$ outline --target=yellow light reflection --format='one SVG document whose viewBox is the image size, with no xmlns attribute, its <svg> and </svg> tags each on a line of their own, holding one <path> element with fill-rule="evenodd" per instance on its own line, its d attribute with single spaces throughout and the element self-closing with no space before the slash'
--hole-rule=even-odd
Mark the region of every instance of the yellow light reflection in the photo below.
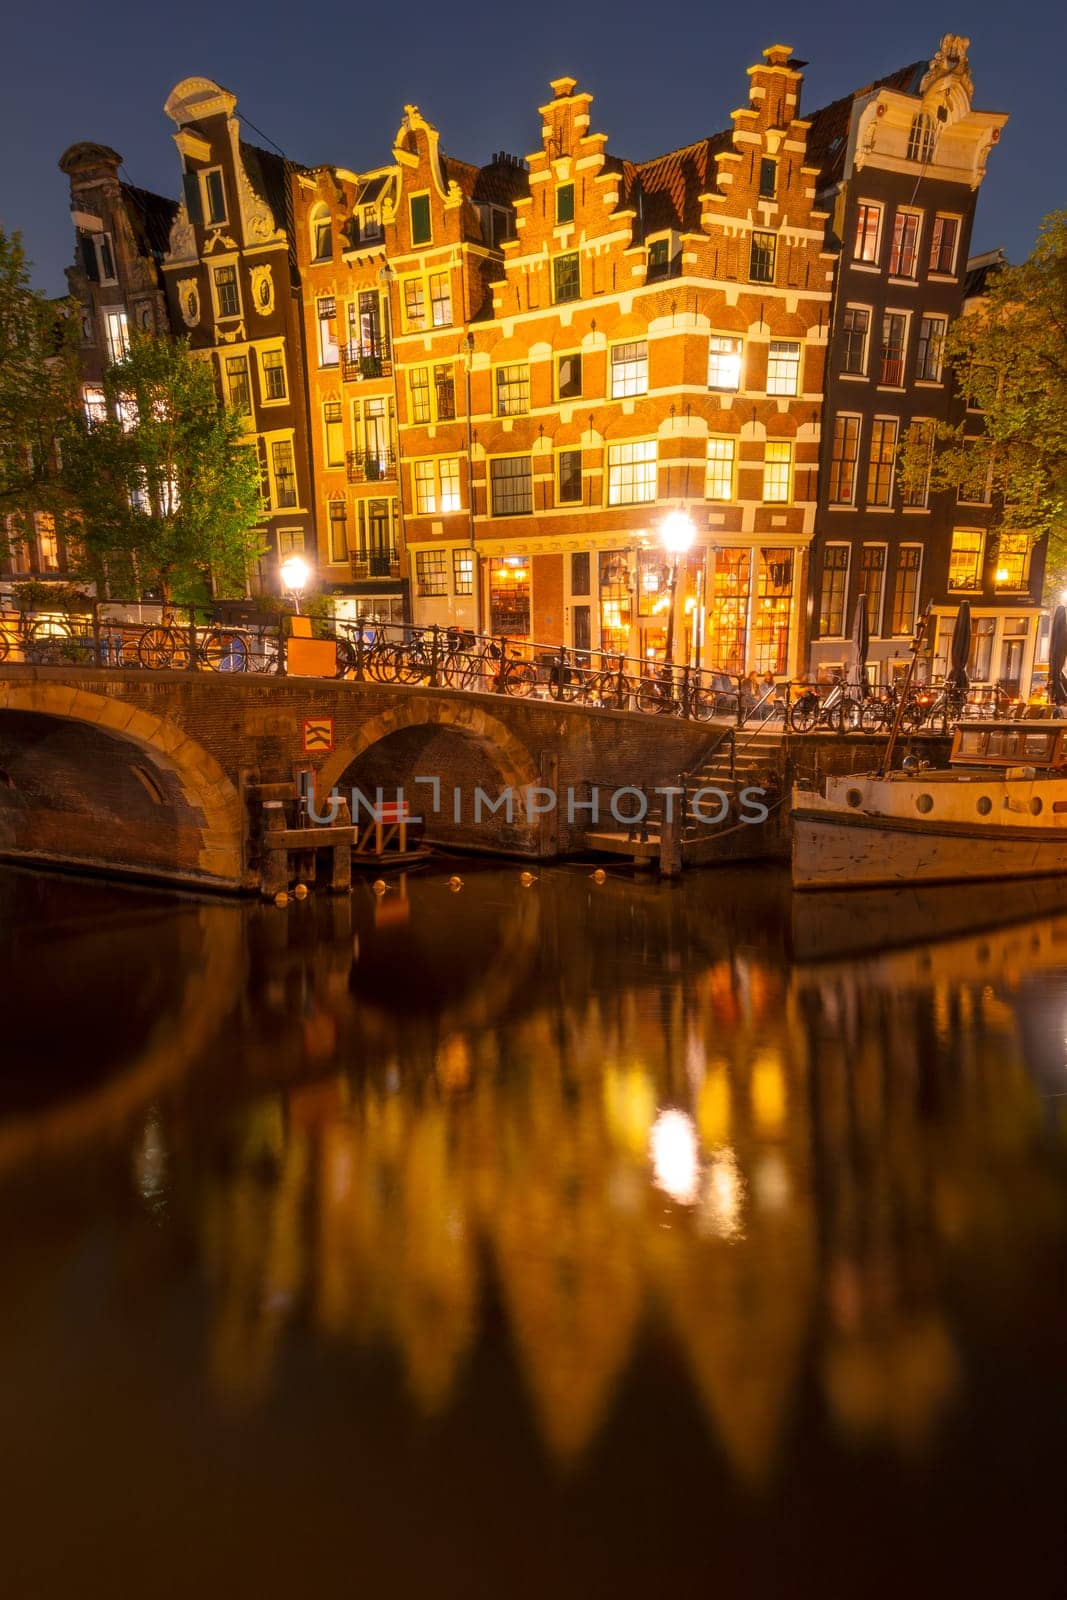
<svg viewBox="0 0 1067 1600">
<path fill-rule="evenodd" d="M 691 1117 L 676 1108 L 661 1112 L 651 1130 L 650 1147 L 654 1183 L 681 1204 L 694 1204 L 698 1197 L 700 1175 L 699 1152 L 696 1128 Z"/>
</svg>

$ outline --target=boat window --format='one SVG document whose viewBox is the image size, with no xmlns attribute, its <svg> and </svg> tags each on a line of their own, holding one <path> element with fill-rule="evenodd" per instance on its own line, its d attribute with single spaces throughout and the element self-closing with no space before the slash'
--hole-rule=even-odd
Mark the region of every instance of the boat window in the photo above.
<svg viewBox="0 0 1067 1600">
<path fill-rule="evenodd" d="M 985 754 L 987 734 L 984 730 L 961 730 L 958 736 L 957 755 L 962 756 L 979 756 Z"/>
<path fill-rule="evenodd" d="M 979 815 L 986 816 L 992 811 L 992 799 L 988 796 L 984 795 L 979 797 L 976 804 L 976 808 Z"/>
<path fill-rule="evenodd" d="M 1025 735 L 1025 752 L 1026 756 L 1033 759 L 1048 760 L 1051 756 L 1051 749 L 1053 736 L 1043 733 L 1039 734 L 1032 733 Z"/>
<path fill-rule="evenodd" d="M 918 795 L 915 802 L 916 808 L 920 813 L 926 814 L 933 810 L 933 797 L 927 793 L 923 793 Z"/>
</svg>

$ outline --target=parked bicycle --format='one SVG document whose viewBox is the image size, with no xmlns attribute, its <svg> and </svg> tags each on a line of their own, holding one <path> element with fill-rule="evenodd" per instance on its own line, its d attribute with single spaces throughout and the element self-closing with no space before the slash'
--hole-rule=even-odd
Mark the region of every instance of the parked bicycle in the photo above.
<svg viewBox="0 0 1067 1600">
<path fill-rule="evenodd" d="M 860 727 L 862 703 L 848 692 L 848 686 L 843 674 L 838 674 L 828 688 L 822 691 L 816 686 L 806 686 L 789 708 L 789 726 L 794 732 L 804 733 L 823 726 L 837 734 Z"/>
</svg>

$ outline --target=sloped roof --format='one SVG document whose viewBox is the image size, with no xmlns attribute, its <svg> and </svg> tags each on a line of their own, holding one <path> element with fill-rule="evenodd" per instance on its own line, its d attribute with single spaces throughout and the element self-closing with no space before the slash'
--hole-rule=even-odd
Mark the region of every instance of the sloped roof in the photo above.
<svg viewBox="0 0 1067 1600">
<path fill-rule="evenodd" d="M 267 150 L 242 139 L 239 143 L 241 157 L 253 191 L 269 205 L 278 229 L 287 229 L 291 220 L 288 174 L 293 171 L 307 171 L 311 170 L 275 152 Z"/>
<path fill-rule="evenodd" d="M 123 181 L 120 186 L 126 208 L 126 213 L 138 243 L 139 253 L 161 259 L 168 251 L 170 230 L 178 209 L 178 202 Z"/>
<path fill-rule="evenodd" d="M 686 231 L 699 231 L 701 211 L 699 196 L 716 187 L 717 173 L 714 155 L 732 147 L 732 130 L 728 129 L 643 163 L 622 162 L 623 188 L 620 203 L 639 212 L 634 232 L 640 237 L 673 227 Z"/>
<path fill-rule="evenodd" d="M 507 206 L 517 198 L 529 194 L 529 178 L 525 165 L 516 158 L 498 157 L 479 169 L 471 197 L 476 202 Z"/>
<path fill-rule="evenodd" d="M 993 250 L 968 258 L 964 283 L 964 300 L 981 296 L 986 292 L 990 278 L 1010 264 L 1005 256 L 1003 247 L 997 247 Z"/>
</svg>

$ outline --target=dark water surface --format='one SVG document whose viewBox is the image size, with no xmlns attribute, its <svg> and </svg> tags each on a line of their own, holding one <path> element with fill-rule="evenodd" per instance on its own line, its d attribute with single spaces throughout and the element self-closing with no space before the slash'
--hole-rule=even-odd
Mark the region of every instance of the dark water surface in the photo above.
<svg viewBox="0 0 1067 1600">
<path fill-rule="evenodd" d="M 777 872 L 696 873 L 675 887 L 552 868 L 524 887 L 518 869 L 464 866 L 458 893 L 438 870 L 395 880 L 389 893 L 274 907 L 211 903 L 1 868 L 0 1296 L 0 1594 L 21 1600 L 276 1596 L 663 1596 L 1053 1595 L 1063 1592 L 1067 1424 L 1067 885 L 794 900 Z M 988 929 L 1010 910 L 1030 920 Z"/>
</svg>

